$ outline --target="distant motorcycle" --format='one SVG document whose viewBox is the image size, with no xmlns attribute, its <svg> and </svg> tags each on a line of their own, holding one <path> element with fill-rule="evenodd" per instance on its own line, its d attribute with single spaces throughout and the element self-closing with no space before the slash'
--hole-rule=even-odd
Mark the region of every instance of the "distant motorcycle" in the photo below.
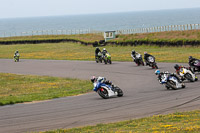
<svg viewBox="0 0 200 133">
<path fill-rule="evenodd" d="M 111 57 L 112 56 L 108 53 L 106 53 L 103 57 L 104 63 L 107 64 L 107 63 L 112 64 Z"/>
<path fill-rule="evenodd" d="M 15 62 L 19 62 L 19 54 L 15 54 L 17 55 L 14 55 L 14 60 Z"/>
<path fill-rule="evenodd" d="M 191 58 L 193 57 L 189 58 L 189 65 L 191 68 L 193 72 L 200 72 L 200 60 L 199 59 Z"/>
<path fill-rule="evenodd" d="M 104 83 L 99 82 L 95 82 L 97 83 L 94 83 L 95 90 L 99 95 L 100 96 L 104 99 L 108 99 L 108 98 L 116 96 L 121 97 L 123 96 L 123 92 L 120 88 L 116 86 L 112 87 L 111 85 L 108 85 Z"/>
<path fill-rule="evenodd" d="M 95 59 L 97 64 L 98 63 L 100 63 L 98 62 L 102 63 L 102 54 L 103 53 L 99 52 L 96 57 Z"/>
<path fill-rule="evenodd" d="M 161 72 L 158 76 L 158 79 L 160 83 L 161 84 L 165 84 L 165 86 L 167 89 L 171 89 L 170 88 L 174 90 L 180 89 L 181 88 L 185 88 L 185 84 L 183 83 L 181 82 L 183 81 L 178 80 L 178 78 L 173 74 L 166 72 L 162 73 Z"/>
<path fill-rule="evenodd" d="M 191 68 L 183 67 L 178 71 L 180 72 L 178 72 L 181 77 L 182 80 L 185 80 L 186 79 L 191 82 L 197 81 L 198 79 L 194 73 L 189 69 Z"/>
<path fill-rule="evenodd" d="M 139 66 L 139 65 L 143 65 L 144 67 L 144 61 L 143 63 L 142 55 L 140 54 L 136 54 L 135 59 L 133 58 L 135 57 L 132 57 L 135 63 Z"/>
<path fill-rule="evenodd" d="M 158 69 L 157 63 L 155 62 L 155 58 L 153 56 L 149 56 L 147 59 L 147 64 L 151 67 L 153 68 L 151 69 Z"/>
</svg>

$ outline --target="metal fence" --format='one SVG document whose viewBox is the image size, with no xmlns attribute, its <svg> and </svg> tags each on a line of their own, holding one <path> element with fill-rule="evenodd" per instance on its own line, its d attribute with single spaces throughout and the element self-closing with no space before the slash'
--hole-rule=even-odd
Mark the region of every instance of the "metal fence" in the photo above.
<svg viewBox="0 0 200 133">
<path fill-rule="evenodd" d="M 187 24 L 185 25 L 177 25 L 161 26 L 159 27 L 145 28 L 129 29 L 127 30 L 116 30 L 116 34 L 128 34 L 143 33 L 148 33 L 157 32 L 172 31 L 179 31 L 194 30 L 199 30 L 200 28 L 200 24 Z"/>
<path fill-rule="evenodd" d="M 89 34 L 87 33 L 102 34 L 103 36 L 103 32 L 102 31 L 98 31 L 89 29 L 80 29 L 78 30 L 45 30 L 35 31 L 19 32 L 20 33 L 12 32 L 6 32 L 0 33 L 0 37 L 7 37 L 22 36 L 26 36 L 43 35 L 65 35 L 82 34 Z M 195 30 L 199 30 L 200 28 L 200 24 L 187 24 L 183 25 L 174 25 L 164 26 L 148 28 L 140 28 L 132 29 L 120 30 L 116 30 L 116 34 L 127 34 L 144 33 L 160 32 L 169 31 L 178 31 Z"/>
<path fill-rule="evenodd" d="M 8 37 L 23 36 L 28 36 L 43 35 L 66 35 L 81 34 L 86 34 L 91 33 L 91 30 L 89 29 L 81 29 L 77 30 L 73 29 L 74 30 L 46 30 L 34 31 L 20 32 L 16 33 L 18 32 L 6 32 L 0 33 L 0 37 Z"/>
</svg>

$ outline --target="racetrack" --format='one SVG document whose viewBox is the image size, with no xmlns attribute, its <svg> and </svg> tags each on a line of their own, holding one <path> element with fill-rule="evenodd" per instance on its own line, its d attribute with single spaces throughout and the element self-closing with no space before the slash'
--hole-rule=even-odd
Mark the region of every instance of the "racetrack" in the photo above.
<svg viewBox="0 0 200 133">
<path fill-rule="evenodd" d="M 95 124 L 100 123 L 105 123 L 144 117 L 161 114 L 169 113 L 179 111 L 185 111 L 197 109 L 200 109 L 200 81 L 192 83 L 186 83 L 186 88 L 178 90 L 166 90 L 166 88 L 158 83 L 157 77 L 154 73 L 154 70 L 147 66 L 137 66 L 132 62 L 115 62 L 111 65 L 99 64 L 89 61 L 74 61 L 52 60 L 19 60 L 21 61 L 16 63 L 9 59 L 0 59 L 0 72 L 9 73 L 39 75 L 44 75 L 60 77 L 67 77 L 83 79 L 90 79 L 90 76 L 94 75 L 99 76 L 103 76 L 112 81 L 123 90 L 124 96 L 119 98 L 103 99 L 96 93 L 94 92 L 83 95 L 56 99 L 48 101 L 2 106 L 0 108 L 0 133 L 5 133 L 40 131 L 62 128 L 69 128 Z M 174 72 L 174 63 L 157 63 L 161 70 L 167 70 L 170 72 Z M 200 79 L 200 75 L 196 76 Z"/>
</svg>

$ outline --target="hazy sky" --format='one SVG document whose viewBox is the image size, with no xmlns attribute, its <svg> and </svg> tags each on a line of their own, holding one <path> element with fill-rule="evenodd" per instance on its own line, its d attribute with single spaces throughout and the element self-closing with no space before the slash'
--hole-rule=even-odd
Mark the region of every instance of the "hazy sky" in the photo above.
<svg viewBox="0 0 200 133">
<path fill-rule="evenodd" d="M 193 8 L 200 7 L 200 0 L 0 0 L 0 18 L 11 18 L 24 17 L 45 16 L 70 15 L 79 14 L 91 14 L 102 13 L 121 12 L 134 11 L 155 10 L 170 9 L 189 8 Z"/>
</svg>

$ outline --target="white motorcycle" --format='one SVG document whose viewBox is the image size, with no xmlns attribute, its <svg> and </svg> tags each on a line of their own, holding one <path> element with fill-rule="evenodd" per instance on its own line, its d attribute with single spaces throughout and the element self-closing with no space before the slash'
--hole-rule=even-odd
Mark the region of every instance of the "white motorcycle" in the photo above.
<svg viewBox="0 0 200 133">
<path fill-rule="evenodd" d="M 171 89 L 170 88 L 174 90 L 180 89 L 181 88 L 185 88 L 185 84 L 183 83 L 179 80 L 178 79 L 174 74 L 171 74 L 167 72 L 163 72 L 165 73 L 161 73 L 158 75 L 158 79 L 160 83 L 161 84 L 165 84 L 165 86 L 167 89 Z"/>
<path fill-rule="evenodd" d="M 123 92 L 120 88 L 116 86 L 112 87 L 111 85 L 108 85 L 104 83 L 98 82 L 97 82 L 92 85 L 94 85 L 94 89 L 93 90 L 97 92 L 102 98 L 107 99 L 111 97 L 115 97 L 116 96 L 121 97 L 123 96 Z"/>
<path fill-rule="evenodd" d="M 197 81 L 198 79 L 194 73 L 190 70 L 188 68 L 182 67 L 179 71 L 179 75 L 183 78 L 181 79 L 186 79 L 191 82 Z"/>
</svg>

